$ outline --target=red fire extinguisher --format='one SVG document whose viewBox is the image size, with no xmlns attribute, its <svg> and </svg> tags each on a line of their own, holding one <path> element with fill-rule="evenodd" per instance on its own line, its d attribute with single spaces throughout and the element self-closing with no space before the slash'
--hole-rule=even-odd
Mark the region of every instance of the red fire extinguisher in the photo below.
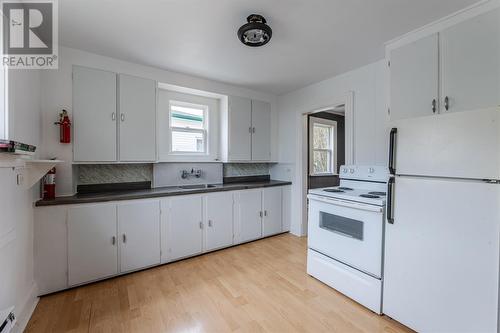
<svg viewBox="0 0 500 333">
<path fill-rule="evenodd" d="M 50 169 L 44 177 L 43 180 L 43 199 L 47 200 L 48 199 L 55 199 L 55 183 L 56 169 L 55 167 L 51 169 Z"/>
<path fill-rule="evenodd" d="M 62 110 L 59 121 L 54 124 L 59 125 L 60 129 L 60 142 L 63 143 L 70 143 L 71 141 L 71 122 L 69 118 L 68 114 L 66 110 Z"/>
</svg>

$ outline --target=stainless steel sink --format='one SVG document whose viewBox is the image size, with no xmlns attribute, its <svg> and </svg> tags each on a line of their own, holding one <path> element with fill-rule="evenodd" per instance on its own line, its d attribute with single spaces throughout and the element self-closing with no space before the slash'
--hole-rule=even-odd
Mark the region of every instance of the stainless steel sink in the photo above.
<svg viewBox="0 0 500 333">
<path fill-rule="evenodd" d="M 217 187 L 216 185 L 208 184 L 202 184 L 200 185 L 191 185 L 179 186 L 180 189 L 190 190 L 193 189 L 202 189 L 213 188 Z"/>
</svg>

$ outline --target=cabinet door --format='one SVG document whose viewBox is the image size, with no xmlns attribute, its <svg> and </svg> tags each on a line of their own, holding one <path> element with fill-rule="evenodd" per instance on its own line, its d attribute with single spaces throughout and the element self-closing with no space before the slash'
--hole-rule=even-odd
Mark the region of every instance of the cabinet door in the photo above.
<svg viewBox="0 0 500 333">
<path fill-rule="evenodd" d="M 156 82 L 153 80 L 120 74 L 119 77 L 120 123 L 120 131 L 119 135 L 120 139 L 120 161 L 156 161 Z"/>
<path fill-rule="evenodd" d="M 118 274 L 118 256 L 117 244 L 116 205 L 112 204 L 99 204 L 97 205 L 87 205 L 69 208 L 68 213 L 68 281 L 70 286 L 104 278 Z"/>
<path fill-rule="evenodd" d="M 500 8 L 456 25 L 444 31 L 440 37 L 441 44 L 442 70 L 443 75 L 442 80 L 442 103 L 444 103 L 444 98 L 448 97 L 449 111 L 453 112 L 488 108 L 500 105 Z"/>
<path fill-rule="evenodd" d="M 168 222 L 167 241 L 169 245 L 170 260 L 173 260 L 198 254 L 202 252 L 202 232 L 203 228 L 202 205 L 202 196 L 185 196 L 170 199 L 170 210 Z"/>
<path fill-rule="evenodd" d="M 392 51 L 390 55 L 390 102 L 390 111 L 392 120 L 417 117 L 433 114 L 433 102 L 435 99 L 436 107 L 436 114 L 438 111 L 438 57 L 438 35 L 435 34 L 399 48 Z"/>
<path fill-rule="evenodd" d="M 249 99 L 238 97 L 229 97 L 229 122 L 228 126 L 229 136 L 229 145 L 228 159 L 234 161 L 247 161 L 251 160 L 251 100 Z"/>
<path fill-rule="evenodd" d="M 260 238 L 262 237 L 262 214 L 263 216 L 261 202 L 262 191 L 257 189 L 255 190 L 250 190 L 239 192 L 238 209 L 239 233 L 239 242 L 244 242 Z"/>
<path fill-rule="evenodd" d="M 271 188 L 266 188 L 263 190 L 262 201 L 262 206 L 264 211 L 263 224 L 263 237 L 264 237 L 282 232 L 282 187 L 273 187 Z"/>
<path fill-rule="evenodd" d="M 205 250 L 208 251 L 229 246 L 233 244 L 233 194 L 230 192 L 225 192 L 221 193 L 216 193 L 208 195 L 205 199 L 206 206 L 206 217 Z"/>
<path fill-rule="evenodd" d="M 252 100 L 252 145 L 251 143 L 252 151 L 252 160 L 259 161 L 269 161 L 271 158 L 271 126 L 270 128 L 271 120 L 271 108 L 270 103 Z"/>
<path fill-rule="evenodd" d="M 73 149 L 75 161 L 117 161 L 117 151 L 116 144 L 117 140 L 116 131 L 116 74 L 111 72 L 100 70 L 74 66 L 73 71 L 73 117 L 74 139 Z"/>
<path fill-rule="evenodd" d="M 282 232 L 286 232 L 290 231 L 291 219 L 291 186 L 286 186 L 282 188 Z"/>
<path fill-rule="evenodd" d="M 120 271 L 125 272 L 135 270 L 160 263 L 160 214 L 159 201 L 143 201 L 121 204 L 118 205 L 118 236 L 120 243 Z"/>
</svg>

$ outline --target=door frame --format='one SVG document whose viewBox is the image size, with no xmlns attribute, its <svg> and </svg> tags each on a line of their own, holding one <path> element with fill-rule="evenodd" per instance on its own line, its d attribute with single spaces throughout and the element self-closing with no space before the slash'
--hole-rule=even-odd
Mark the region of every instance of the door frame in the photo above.
<svg viewBox="0 0 500 333">
<path fill-rule="evenodd" d="M 308 116 L 317 113 L 331 110 L 344 104 L 345 108 L 344 116 L 345 120 L 345 164 L 355 164 L 354 135 L 354 91 L 348 91 L 345 95 L 334 99 L 334 102 L 322 107 L 304 112 L 301 115 L 302 121 L 302 125 L 300 130 L 302 135 L 302 145 L 300 161 L 301 161 L 301 168 L 300 172 L 301 178 L 299 197 L 301 201 L 302 211 L 301 235 L 307 235 L 308 225 L 307 193 L 308 189 L 308 160 L 309 156 L 308 137 L 308 132 L 309 128 L 308 123 Z"/>
</svg>

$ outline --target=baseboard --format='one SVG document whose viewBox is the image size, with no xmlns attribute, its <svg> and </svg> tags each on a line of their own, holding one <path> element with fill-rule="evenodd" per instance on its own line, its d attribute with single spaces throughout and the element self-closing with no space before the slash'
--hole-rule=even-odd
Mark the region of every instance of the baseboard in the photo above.
<svg viewBox="0 0 500 333">
<path fill-rule="evenodd" d="M 39 300 L 37 296 L 38 290 L 36 283 L 33 283 L 32 287 L 29 293 L 23 303 L 19 308 L 19 311 L 15 311 L 16 313 L 16 323 L 11 333 L 20 333 L 24 331 L 30 319 Z"/>
</svg>

